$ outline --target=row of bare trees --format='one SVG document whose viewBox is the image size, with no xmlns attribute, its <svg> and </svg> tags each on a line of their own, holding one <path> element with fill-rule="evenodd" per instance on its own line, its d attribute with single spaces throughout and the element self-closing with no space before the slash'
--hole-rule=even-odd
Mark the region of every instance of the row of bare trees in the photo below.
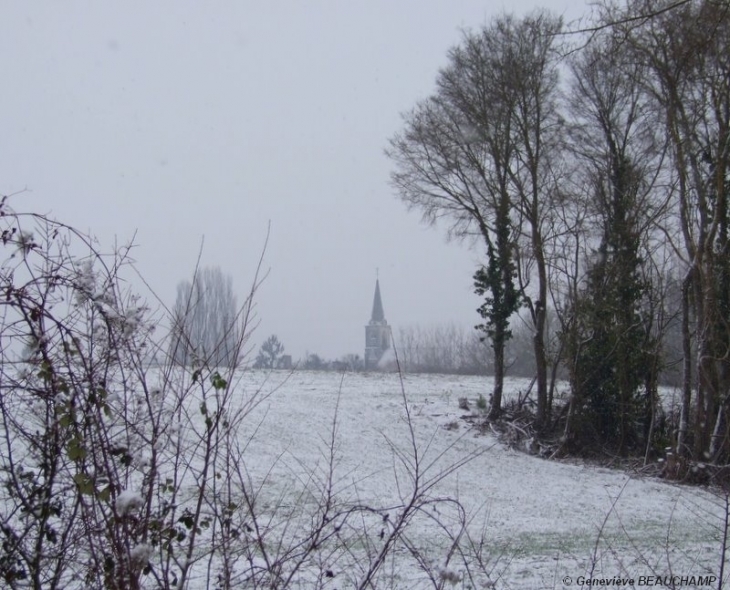
<svg viewBox="0 0 730 590">
<path fill-rule="evenodd" d="M 541 11 L 522 18 L 500 16 L 479 30 L 467 32 L 437 77 L 435 93 L 404 115 L 403 130 L 392 138 L 387 152 L 395 167 L 391 178 L 401 198 L 431 222 L 447 220 L 450 232 L 483 248 L 487 263 L 475 274 L 476 287 L 486 298 L 481 312 L 497 366 L 504 363 L 510 319 L 520 305 L 531 327 L 536 378 L 535 426 L 544 433 L 560 427 L 567 445 L 599 444 L 623 454 L 668 440 L 682 456 L 724 462 L 730 459 L 730 247 L 728 243 L 730 165 L 730 7 L 726 1 L 705 0 L 671 3 L 661 0 L 644 0 L 624 6 L 607 2 L 601 6 L 593 27 L 572 35 L 557 17 Z M 676 428 L 659 432 L 663 408 L 658 393 L 658 376 L 681 365 L 682 393 Z M 567 406 L 554 407 L 555 378 L 561 366 L 570 379 L 571 397 Z M 496 367 L 492 416 L 500 413 L 503 368 Z"/>
<path fill-rule="evenodd" d="M 425 326 L 412 325 L 399 328 L 396 338 L 396 345 L 400 367 L 405 372 L 485 375 L 490 374 L 492 369 L 487 346 L 475 331 L 468 331 L 461 326 L 452 323 L 443 325 Z"/>
</svg>

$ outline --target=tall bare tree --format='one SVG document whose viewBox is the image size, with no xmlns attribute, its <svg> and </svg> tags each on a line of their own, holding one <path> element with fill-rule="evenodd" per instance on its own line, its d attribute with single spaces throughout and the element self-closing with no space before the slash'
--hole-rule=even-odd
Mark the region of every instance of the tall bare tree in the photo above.
<svg viewBox="0 0 730 590">
<path fill-rule="evenodd" d="M 198 270 L 192 281 L 184 281 L 178 284 L 176 303 L 174 309 L 174 324 L 171 336 L 171 354 L 177 364 L 188 365 L 197 363 L 207 366 L 235 366 L 238 336 L 237 325 L 237 301 L 233 290 L 231 277 L 224 275 L 219 267 L 208 267 Z"/>
<path fill-rule="evenodd" d="M 622 32 L 636 59 L 646 65 L 650 74 L 646 80 L 646 89 L 658 107 L 671 148 L 672 168 L 676 190 L 677 231 L 681 237 L 676 245 L 685 269 L 683 288 L 683 329 L 684 369 L 682 414 L 678 439 L 678 452 L 700 458 L 710 455 L 715 461 L 729 454 L 728 414 L 730 399 L 730 342 L 727 311 L 730 294 L 728 283 L 728 200 L 730 169 L 730 59 L 727 49 L 730 43 L 730 7 L 727 3 L 705 0 L 686 4 L 656 16 L 641 26 L 624 27 Z M 640 8 L 660 9 L 666 2 L 646 0 Z"/>
<path fill-rule="evenodd" d="M 588 429 L 600 442 L 613 444 L 623 455 L 645 435 L 640 425 L 654 402 L 653 387 L 643 396 L 639 389 L 648 382 L 645 374 L 654 366 L 649 360 L 654 353 L 650 315 L 640 313 L 649 287 L 642 270 L 649 257 L 652 229 L 665 210 L 665 191 L 655 191 L 655 180 L 661 176 L 664 149 L 663 136 L 658 131 L 657 118 L 642 88 L 643 66 L 630 59 L 619 38 L 610 32 L 596 37 L 572 62 L 573 84 L 569 102 L 572 122 L 570 149 L 577 161 L 580 196 L 586 203 L 592 236 L 586 237 L 593 245 L 584 264 L 586 271 L 580 293 L 574 293 L 574 329 L 567 332 L 572 395 L 570 416 L 582 432 L 578 437 L 584 444 Z"/>
<path fill-rule="evenodd" d="M 557 152 L 559 143 L 551 139 L 559 123 L 556 105 L 558 74 L 555 34 L 561 29 L 560 20 L 544 13 L 536 13 L 520 20 L 507 16 L 500 17 L 478 32 L 465 33 L 462 44 L 449 52 L 449 65 L 439 73 L 436 93 L 404 116 L 404 130 L 392 139 L 387 153 L 396 166 L 391 178 L 402 199 L 411 207 L 421 210 L 426 221 L 449 220 L 451 234 L 458 237 L 477 237 L 489 254 L 503 266 L 496 274 L 502 280 L 498 290 L 508 292 L 519 271 L 508 270 L 514 261 L 522 271 L 520 286 L 532 319 L 537 370 L 537 424 L 543 427 L 548 417 L 547 364 L 545 349 L 545 320 L 548 276 L 544 249 L 549 225 L 545 218 L 554 187 L 551 159 Z M 501 382 L 495 378 L 493 414 L 499 411 Z M 522 233 L 527 246 L 518 254 L 516 246 Z M 531 275 L 537 276 L 537 288 L 529 287 Z M 523 265 L 514 259 L 519 255 L 524 257 Z M 495 348 L 495 359 L 504 358 Z M 492 343 L 498 347 L 504 345 L 493 339 Z M 504 372 L 495 370 L 497 377 Z"/>
<path fill-rule="evenodd" d="M 548 282 L 548 250 L 555 227 L 554 218 L 554 202 L 558 197 L 563 129 L 563 117 L 559 111 L 558 96 L 560 54 L 557 45 L 556 36 L 562 28 L 561 20 L 544 13 L 538 13 L 506 28 L 503 33 L 507 57 L 502 66 L 508 75 L 509 91 L 515 98 L 515 107 L 512 115 L 515 132 L 515 159 L 509 170 L 511 185 L 516 195 L 515 201 L 521 228 L 526 240 L 519 257 L 522 262 L 521 278 L 524 298 L 533 324 L 537 398 L 536 427 L 540 430 L 548 426 L 550 418 L 548 368 L 546 345 Z M 538 279 L 535 289 L 527 289 L 532 275 Z"/>
</svg>

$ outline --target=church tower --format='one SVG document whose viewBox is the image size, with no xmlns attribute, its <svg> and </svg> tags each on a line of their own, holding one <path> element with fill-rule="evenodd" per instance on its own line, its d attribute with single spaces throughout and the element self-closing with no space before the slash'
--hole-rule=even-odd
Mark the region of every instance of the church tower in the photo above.
<svg viewBox="0 0 730 590">
<path fill-rule="evenodd" d="M 366 333 L 366 341 L 364 361 L 366 370 L 372 370 L 377 368 L 379 362 L 386 350 L 390 349 L 391 335 L 391 328 L 385 319 L 379 285 L 379 280 L 376 279 L 375 293 L 371 317 L 369 324 L 365 327 Z"/>
</svg>

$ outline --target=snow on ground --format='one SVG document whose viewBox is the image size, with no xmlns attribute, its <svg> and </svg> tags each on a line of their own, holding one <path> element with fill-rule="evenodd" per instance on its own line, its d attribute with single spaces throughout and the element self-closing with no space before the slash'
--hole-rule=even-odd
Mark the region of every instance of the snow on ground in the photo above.
<svg viewBox="0 0 730 590">
<path fill-rule="evenodd" d="M 437 375 L 404 375 L 403 383 L 423 465 L 431 465 L 433 475 L 473 452 L 482 453 L 438 485 L 438 495 L 456 497 L 473 517 L 471 534 L 484 532 L 494 580 L 499 577 L 498 588 L 564 588 L 563 576 L 571 576 L 574 585 L 594 567 L 594 577 L 668 575 L 708 575 L 719 569 L 719 530 L 724 512 L 720 501 L 708 491 L 572 462 L 549 461 L 508 449 L 493 438 L 468 429 L 457 399 L 467 397 L 473 406 L 481 393 L 488 397 L 491 384 L 487 378 Z M 399 375 L 392 374 L 339 374 L 297 371 L 290 374 L 251 371 L 242 375 L 238 387 L 244 401 L 260 389 L 265 393 L 278 388 L 247 416 L 245 432 L 250 433 L 246 467 L 256 482 L 267 478 L 267 497 L 274 499 L 295 493 L 305 474 L 325 470 L 336 407 L 336 478 L 340 494 L 381 505 L 397 501 L 402 478 L 390 444 L 408 453 L 410 442 Z M 505 384 L 511 396 L 528 388 L 529 381 L 514 379 Z"/>
</svg>

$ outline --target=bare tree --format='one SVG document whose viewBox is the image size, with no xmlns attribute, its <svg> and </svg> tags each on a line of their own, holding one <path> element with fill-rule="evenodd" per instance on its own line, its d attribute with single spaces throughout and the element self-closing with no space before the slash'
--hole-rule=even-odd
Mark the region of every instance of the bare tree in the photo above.
<svg viewBox="0 0 730 590">
<path fill-rule="evenodd" d="M 270 335 L 261 346 L 254 364 L 254 368 L 265 369 L 275 369 L 278 360 L 284 352 L 284 345 L 281 343 L 276 335 Z"/>
<path fill-rule="evenodd" d="M 404 372 L 421 373 L 487 374 L 491 368 L 488 359 L 488 345 L 483 343 L 476 332 L 467 331 L 460 326 L 452 323 L 439 325 L 425 326 L 412 325 L 399 327 L 396 343 L 400 365 Z"/>
<path fill-rule="evenodd" d="M 234 354 L 238 338 L 236 318 L 237 308 L 236 296 L 233 291 L 231 276 L 225 276 L 219 267 L 208 267 L 196 271 L 192 281 L 182 281 L 177 288 L 177 297 L 174 310 L 175 320 L 171 342 L 172 355 L 176 362 L 182 365 L 201 364 L 208 366 L 233 366 L 237 363 Z"/>
<path fill-rule="evenodd" d="M 684 363 L 683 404 L 678 437 L 678 449 L 681 454 L 700 458 L 708 454 L 715 460 L 729 456 L 728 413 L 730 382 L 730 361 L 727 311 L 730 294 L 728 283 L 728 190 L 730 171 L 730 67 L 727 49 L 730 38 L 730 10 L 726 2 L 706 1 L 689 3 L 654 17 L 641 27 L 623 27 L 621 31 L 636 60 L 645 65 L 650 74 L 644 87 L 654 101 L 661 116 L 671 151 L 671 169 L 676 189 L 676 231 L 681 238 L 673 243 L 685 269 L 683 281 L 683 341 Z M 641 10 L 662 8 L 663 3 L 647 0 Z M 694 373 L 697 381 L 696 394 L 693 398 Z M 696 330 L 692 329 L 692 317 L 696 318 Z"/>
<path fill-rule="evenodd" d="M 640 427 L 654 399 L 651 395 L 639 397 L 639 388 L 646 383 L 645 374 L 653 364 L 648 361 L 656 355 L 657 342 L 651 335 L 652 317 L 642 312 L 649 286 L 642 271 L 651 256 L 652 231 L 666 210 L 666 191 L 657 191 L 655 180 L 661 177 L 665 149 L 656 114 L 642 88 L 645 68 L 632 60 L 618 38 L 609 34 L 599 36 L 572 61 L 573 84 L 569 106 L 572 120 L 571 150 L 577 160 L 577 173 L 584 183 L 579 187 L 587 204 L 587 216 L 593 235 L 587 237 L 593 245 L 585 263 L 585 276 L 572 304 L 575 324 L 567 333 L 572 382 L 571 417 L 583 434 L 572 433 L 585 445 L 587 430 L 603 443 L 616 443 L 619 452 L 625 455 L 630 445 L 635 447 L 644 433 Z"/>
<path fill-rule="evenodd" d="M 545 349 L 545 321 L 548 280 L 546 255 L 546 232 L 551 231 L 547 216 L 555 189 L 554 157 L 558 156 L 560 144 L 555 138 L 560 126 L 556 102 L 558 81 L 556 35 L 561 26 L 559 20 L 544 13 L 537 13 L 520 20 L 507 16 L 495 20 L 479 32 L 465 34 L 462 44 L 449 53 L 450 64 L 439 74 L 436 93 L 405 116 L 405 130 L 392 139 L 387 153 L 397 167 L 391 177 L 402 199 L 410 206 L 420 209 L 429 223 L 444 218 L 449 221 L 451 234 L 460 237 L 478 237 L 493 257 L 504 265 L 518 264 L 514 275 L 505 268 L 500 274 L 504 294 L 509 292 L 511 282 L 520 276 L 520 290 L 529 309 L 534 331 L 534 351 L 537 369 L 537 424 L 542 427 L 548 418 L 547 363 Z M 525 244 L 517 254 L 518 234 L 523 234 Z M 533 290 L 529 285 L 532 275 L 537 276 L 537 287 Z M 495 379 L 495 393 L 499 393 L 501 384 Z"/>
</svg>

